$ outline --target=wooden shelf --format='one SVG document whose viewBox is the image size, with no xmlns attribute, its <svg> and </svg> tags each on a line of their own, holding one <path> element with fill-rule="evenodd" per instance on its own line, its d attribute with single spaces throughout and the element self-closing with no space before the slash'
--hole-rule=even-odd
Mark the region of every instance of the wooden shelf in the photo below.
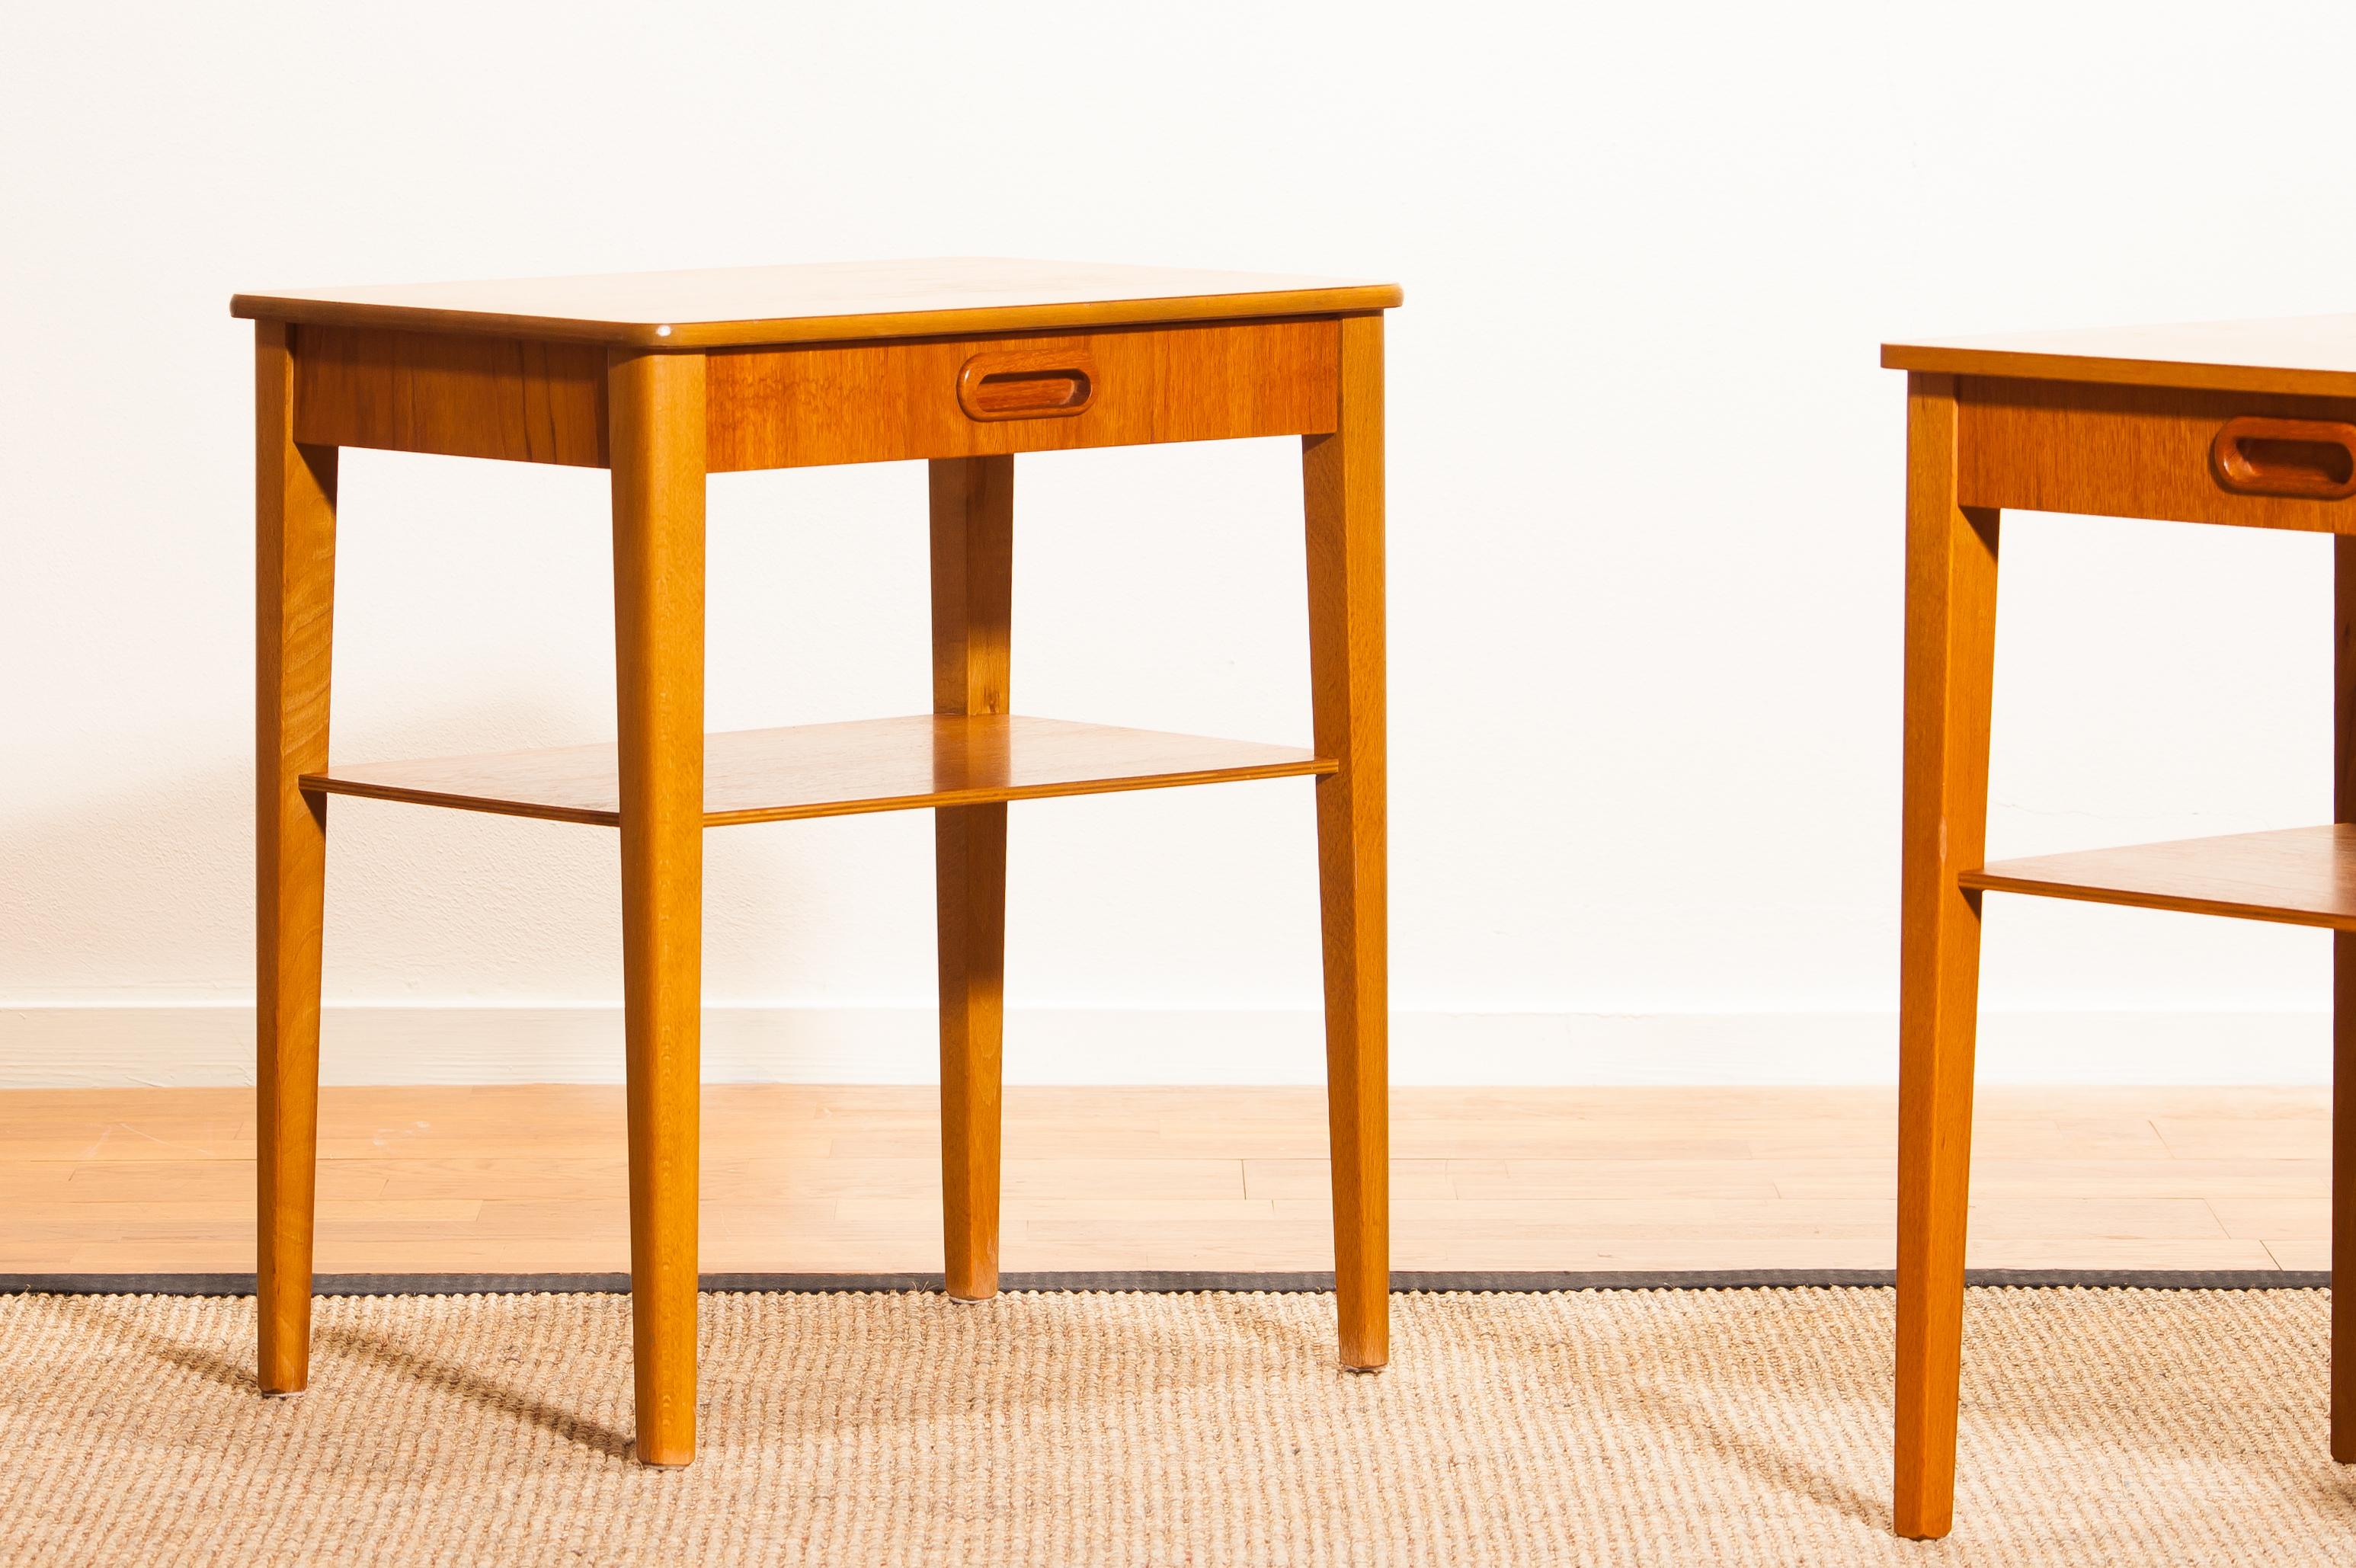
<svg viewBox="0 0 2356 1568">
<path fill-rule="evenodd" d="M 2336 825 L 2141 845 L 2004 861 L 1960 875 L 1965 888 L 2003 891 L 2326 927 L 2356 933 L 2356 826 Z"/>
<path fill-rule="evenodd" d="M 704 822 L 712 826 L 1333 773 L 1339 764 L 1301 749 L 1025 717 L 917 716 L 707 735 Z M 345 766 L 301 779 L 305 791 L 388 799 L 498 814 L 613 826 L 619 820 L 616 748 L 610 743 L 547 750 Z"/>
</svg>

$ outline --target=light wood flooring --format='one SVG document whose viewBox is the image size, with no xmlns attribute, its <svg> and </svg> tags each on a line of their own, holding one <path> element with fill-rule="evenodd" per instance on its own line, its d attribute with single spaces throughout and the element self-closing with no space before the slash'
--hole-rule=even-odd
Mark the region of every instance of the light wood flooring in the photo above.
<svg viewBox="0 0 2356 1568">
<path fill-rule="evenodd" d="M 1893 1263 L 1894 1093 L 1872 1088 L 1401 1089 L 1393 1095 L 1395 1265 L 1422 1270 L 1887 1268 Z M 2322 1088 L 2095 1088 L 1984 1089 L 1978 1105 L 1970 1264 L 1983 1267 L 2319 1270 L 2328 1267 L 2329 1092 Z M 1018 1088 L 1007 1092 L 1003 1266 L 1010 1271 L 1087 1269 L 1285 1270 L 1331 1267 L 1322 1092 L 1299 1088 Z M 627 1265 L 622 1095 L 608 1087 L 332 1088 L 322 1095 L 318 1268 L 323 1273 L 604 1272 Z M 0 1273 L 249 1272 L 253 1259 L 253 1108 L 248 1089 L 0 1092 Z M 939 1269 L 936 1093 L 931 1088 L 712 1085 L 704 1093 L 702 1266 L 708 1271 L 851 1272 Z"/>
</svg>

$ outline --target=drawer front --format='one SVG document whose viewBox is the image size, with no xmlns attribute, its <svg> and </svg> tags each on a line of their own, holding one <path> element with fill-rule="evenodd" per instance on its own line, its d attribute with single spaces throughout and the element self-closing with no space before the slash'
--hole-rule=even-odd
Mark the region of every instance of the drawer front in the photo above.
<svg viewBox="0 0 2356 1568">
<path fill-rule="evenodd" d="M 1959 382 L 1958 498 L 1966 506 L 2213 523 L 2325 532 L 2356 532 L 2356 400 L 2006 379 L 1962 378 Z"/>
<path fill-rule="evenodd" d="M 924 458 L 949 458 L 1115 445 L 1328 432 L 1336 420 L 1339 323 L 1332 317 L 1191 325 L 968 340 L 940 339 L 716 351 L 709 356 L 707 379 L 708 466 L 712 472 Z"/>
</svg>

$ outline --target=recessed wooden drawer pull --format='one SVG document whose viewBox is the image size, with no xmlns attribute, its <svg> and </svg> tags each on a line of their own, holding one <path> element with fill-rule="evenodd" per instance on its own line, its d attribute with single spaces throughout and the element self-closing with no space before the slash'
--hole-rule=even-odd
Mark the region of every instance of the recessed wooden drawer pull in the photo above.
<svg viewBox="0 0 2356 1568">
<path fill-rule="evenodd" d="M 958 380 L 958 400 L 968 416 L 980 421 L 1077 415 L 1088 409 L 1096 392 L 1097 370 L 1093 358 L 1082 350 L 1004 350 L 977 354 L 964 363 Z"/>
<path fill-rule="evenodd" d="M 2356 494 L 2356 425 L 2341 422 L 2302 421 L 2261 417 L 2240 417 L 2227 421 L 2219 431 L 2211 449 L 2211 467 L 2219 483 L 2226 489 L 2247 494 L 2338 500 Z"/>
</svg>

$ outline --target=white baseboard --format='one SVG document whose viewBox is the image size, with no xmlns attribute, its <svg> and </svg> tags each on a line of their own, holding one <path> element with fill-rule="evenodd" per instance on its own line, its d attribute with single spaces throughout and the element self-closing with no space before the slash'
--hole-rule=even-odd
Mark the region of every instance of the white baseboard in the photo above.
<svg viewBox="0 0 2356 1568">
<path fill-rule="evenodd" d="M 1871 1012 L 1607 1015 L 1399 1012 L 1393 1018 L 1392 1077 L 1397 1084 L 1884 1083 L 1895 1082 L 1895 1015 Z M 2320 1083 L 2329 1082 L 2329 1018 L 2321 1013 L 2016 1012 L 1984 1016 L 1978 1058 L 1983 1083 Z M 609 1083 L 622 1077 L 622 1026 L 617 1006 L 334 1006 L 323 1023 L 323 1080 L 335 1083 Z M 1080 1010 L 1012 1009 L 1007 1020 L 1006 1077 L 1017 1083 L 1312 1083 L 1323 1081 L 1321 1021 L 1312 1011 Z M 91 1006 L 0 1008 L 0 1087 L 251 1084 L 253 1079 L 251 1006 Z M 707 1082 L 926 1083 L 936 1078 L 934 1017 L 928 1008 L 718 1006 L 705 1009 L 703 1074 Z"/>
</svg>

